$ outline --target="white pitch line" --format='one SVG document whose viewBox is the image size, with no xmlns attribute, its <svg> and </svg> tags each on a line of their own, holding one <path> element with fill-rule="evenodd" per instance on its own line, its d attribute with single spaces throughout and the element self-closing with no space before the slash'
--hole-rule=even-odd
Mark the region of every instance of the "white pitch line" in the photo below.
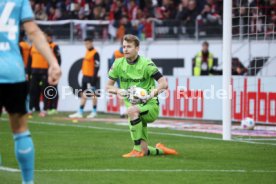
<svg viewBox="0 0 276 184">
<path fill-rule="evenodd" d="M 256 173 L 275 173 L 276 171 L 272 170 L 271 171 L 267 170 L 254 170 L 251 172 Z"/>
<path fill-rule="evenodd" d="M 258 142 L 255 141 L 264 140 L 276 141 L 276 139 L 272 138 L 235 138 L 237 139 L 233 139 L 238 142 L 242 142 L 252 144 L 256 144 L 269 145 L 276 146 L 276 144 L 274 143 Z"/>
<path fill-rule="evenodd" d="M 244 143 L 253 144 L 265 145 L 269 145 L 276 146 L 276 144 L 270 143 L 259 142 L 251 141 L 247 140 L 249 141 L 243 140 L 238 140 L 235 142 L 240 142 Z"/>
<path fill-rule="evenodd" d="M 198 170 L 192 169 L 173 169 L 169 170 L 169 169 L 164 170 L 160 170 L 142 169 L 65 169 L 49 170 L 45 169 L 47 170 L 41 169 L 43 170 L 34 170 L 37 172 L 148 172 L 146 173 L 151 172 L 224 172 L 235 173 L 233 172 L 244 173 L 248 171 L 244 170 L 216 170 L 202 169 Z"/>
<path fill-rule="evenodd" d="M 276 141 L 276 138 L 242 138 L 239 140 L 253 141 Z"/>
<path fill-rule="evenodd" d="M 91 126 L 84 126 L 73 124 L 58 123 L 50 122 L 41 122 L 30 120 L 27 122 L 34 124 L 47 125 L 52 126 L 71 127 L 90 129 L 94 129 L 112 131 L 125 132 L 129 132 L 128 130 L 116 128 L 110 128 Z M 202 136 L 197 136 L 181 134 L 173 133 L 155 132 L 153 132 L 149 131 L 149 133 L 157 135 L 163 135 L 170 136 L 183 137 L 201 139 L 206 140 L 210 140 L 223 141 L 222 139 L 218 138 Z M 250 144 L 265 145 L 276 146 L 276 144 L 259 142 L 247 141 L 246 141 L 236 139 L 230 141 L 235 142 L 246 143 Z M 3 120 L 7 120 L 9 119 L 3 118 L 2 118 Z"/>
<path fill-rule="evenodd" d="M 235 173 L 276 173 L 276 169 L 274 172 L 274 170 L 268 171 L 270 170 L 255 170 L 251 171 L 247 170 L 227 170 L 209 169 L 198 169 L 200 170 L 192 169 L 174 169 L 168 170 L 170 169 L 163 170 L 139 169 L 133 170 L 135 169 L 60 169 L 54 170 L 43 169 L 39 170 L 34 170 L 37 172 L 214 172 Z"/>
<path fill-rule="evenodd" d="M 96 129 L 101 130 L 114 131 L 125 132 L 129 132 L 129 130 L 116 128 L 107 128 L 103 127 L 89 126 L 85 126 L 73 124 L 58 123 L 50 122 L 41 122 L 29 120 L 29 123 L 35 124 L 39 124 L 53 126 L 69 127 L 73 127 L 89 129 Z M 153 132 L 149 131 L 149 133 L 157 135 L 175 136 L 182 137 L 194 138 L 201 139 L 216 140 L 221 141 L 221 139 L 217 138 L 208 137 L 204 136 L 198 136 L 188 135 L 173 133 L 155 132 Z"/>
<path fill-rule="evenodd" d="M 233 169 L 228 170 L 222 169 L 223 170 L 215 169 L 170 169 L 156 170 L 158 169 L 37 169 L 39 170 L 35 170 L 35 172 L 47 173 L 52 172 L 148 172 L 160 172 L 164 173 L 179 172 L 185 172 L 189 173 L 196 172 L 202 172 L 221 173 L 276 173 L 276 170 L 255 170 L 249 171 L 251 170 L 237 169 L 235 170 Z M 13 172 L 20 172 L 20 170 L 12 168 L 4 167 L 0 167 L 0 171 Z"/>
<path fill-rule="evenodd" d="M 91 126 L 85 126 L 77 125 L 73 124 L 73 125 L 61 123 L 46 122 L 42 122 L 34 121 L 30 120 L 29 123 L 46 125 L 53 126 L 72 127 L 83 128 L 96 129 L 101 130 L 116 131 L 125 132 L 129 132 L 128 130 L 116 128 L 110 128 Z M 223 141 L 222 139 L 210 137 L 202 136 L 198 136 L 188 135 L 173 133 L 155 132 L 153 132 L 149 131 L 149 133 L 157 135 L 163 135 L 170 136 L 183 137 L 201 139 L 208 140 L 212 140 Z M 276 146 L 276 144 L 259 142 L 248 141 L 238 140 L 232 140 L 232 142 L 237 142 L 253 144 L 266 145 Z"/>
<path fill-rule="evenodd" d="M 132 169 L 63 169 L 53 170 L 49 170 L 45 169 L 47 170 L 34 170 L 37 172 L 216 172 L 235 173 L 276 173 L 276 169 L 274 172 L 274 170 L 268 171 L 270 170 L 255 170 L 251 171 L 247 170 L 219 170 L 213 169 L 215 170 L 207 169 L 201 169 L 197 170 L 193 169 L 174 169 L 168 170 L 170 169 L 164 170 L 159 170 L 141 169 L 134 170 Z"/>
<path fill-rule="evenodd" d="M 20 172 L 20 170 L 18 169 L 6 167 L 0 166 L 0 171 L 13 172 Z"/>
</svg>

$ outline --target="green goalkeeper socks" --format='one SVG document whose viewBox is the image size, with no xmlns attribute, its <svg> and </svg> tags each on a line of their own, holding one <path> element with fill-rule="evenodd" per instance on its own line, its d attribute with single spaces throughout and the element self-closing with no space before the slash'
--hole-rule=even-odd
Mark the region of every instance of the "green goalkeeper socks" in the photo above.
<svg viewBox="0 0 276 184">
<path fill-rule="evenodd" d="M 134 142 L 134 150 L 141 151 L 141 145 L 140 145 L 141 143 L 143 127 L 142 122 L 140 118 L 136 118 L 138 119 L 132 120 L 130 122 L 130 130 L 131 138 Z"/>
<path fill-rule="evenodd" d="M 143 124 L 140 118 L 136 118 L 138 119 L 132 120 L 130 122 L 130 130 L 131 138 L 134 142 L 134 150 L 141 151 L 141 140 L 145 140 L 147 143 L 147 128 L 142 126 L 144 125 Z M 150 146 L 148 146 L 148 155 L 164 155 L 164 152 L 160 149 L 155 148 Z"/>
<path fill-rule="evenodd" d="M 141 145 L 134 145 L 134 148 L 133 149 L 140 152 L 143 151 L 141 149 Z"/>
<path fill-rule="evenodd" d="M 142 131 L 143 127 L 142 122 L 140 118 L 136 118 L 138 119 L 132 120 L 130 122 L 130 129 L 131 137 L 134 142 L 139 141 L 142 139 Z"/>
<path fill-rule="evenodd" d="M 148 146 L 148 155 L 164 155 L 164 152 L 160 149 L 155 148 L 150 146 Z"/>
<path fill-rule="evenodd" d="M 147 153 L 148 157 L 150 155 L 155 156 L 160 155 L 164 155 L 164 152 L 160 149 L 155 148 L 150 146 L 148 146 L 148 155 Z M 141 152 L 141 146 L 139 145 L 135 145 L 133 149 L 138 151 Z"/>
</svg>

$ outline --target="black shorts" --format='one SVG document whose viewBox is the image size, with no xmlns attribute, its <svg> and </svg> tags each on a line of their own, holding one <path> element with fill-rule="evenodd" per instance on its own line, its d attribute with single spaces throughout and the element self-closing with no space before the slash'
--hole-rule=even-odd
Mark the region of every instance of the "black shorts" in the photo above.
<svg viewBox="0 0 276 184">
<path fill-rule="evenodd" d="M 91 90 L 92 86 L 92 77 L 89 77 L 83 76 L 82 81 L 82 87 L 81 85 L 82 91 L 84 91 L 90 88 Z"/>
<path fill-rule="evenodd" d="M 96 96 L 100 97 L 99 96 L 99 95 L 96 91 L 97 89 L 96 85 L 97 83 L 97 79 L 98 81 L 97 77 L 96 79 L 93 77 L 91 77 L 83 76 L 82 81 L 82 92 L 86 92 L 85 93 L 88 97 L 92 97 L 90 96 L 92 95 L 96 92 Z"/>
<path fill-rule="evenodd" d="M 5 108 L 8 113 L 12 113 L 25 114 L 27 113 L 27 108 L 26 101 L 28 93 L 28 83 L 26 82 L 22 82 L 18 83 L 0 84 L 0 113 L 1 115 L 2 108 L 5 107 Z"/>
</svg>

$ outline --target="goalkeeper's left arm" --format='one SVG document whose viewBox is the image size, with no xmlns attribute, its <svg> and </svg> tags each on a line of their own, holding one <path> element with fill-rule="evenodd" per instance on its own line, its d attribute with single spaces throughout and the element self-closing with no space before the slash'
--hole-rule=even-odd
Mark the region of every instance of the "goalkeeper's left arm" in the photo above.
<svg viewBox="0 0 276 184">
<path fill-rule="evenodd" d="M 152 90 L 150 94 L 151 96 L 152 97 L 159 96 L 157 95 L 163 92 L 168 89 L 168 84 L 164 76 L 161 77 L 157 80 L 158 84 L 157 88 Z"/>
<path fill-rule="evenodd" d="M 160 73 L 160 77 L 158 79 L 154 78 L 157 80 L 158 84 L 157 88 L 151 90 L 150 94 L 147 95 L 141 98 L 142 102 L 145 103 L 151 99 L 157 96 L 161 93 L 168 89 L 168 85 L 166 80 L 165 77 L 162 76 L 160 72 L 159 75 Z"/>
<path fill-rule="evenodd" d="M 154 63 L 154 62 L 150 60 L 149 63 L 145 69 L 148 76 L 152 78 L 156 81 L 158 82 L 158 84 L 157 88 L 151 90 L 150 94 L 148 95 L 144 101 L 147 101 L 152 98 L 157 96 L 161 93 L 167 89 L 168 89 L 168 85 L 166 80 L 165 78 L 160 72 L 157 67 Z"/>
</svg>

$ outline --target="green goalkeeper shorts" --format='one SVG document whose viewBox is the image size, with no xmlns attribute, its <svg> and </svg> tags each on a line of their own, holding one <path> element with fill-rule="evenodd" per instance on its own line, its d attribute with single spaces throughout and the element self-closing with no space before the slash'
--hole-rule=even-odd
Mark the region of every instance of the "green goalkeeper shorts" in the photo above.
<svg viewBox="0 0 276 184">
<path fill-rule="evenodd" d="M 144 125 L 145 122 L 146 123 L 151 123 L 155 121 L 158 117 L 159 113 L 159 105 L 157 99 L 153 99 L 149 101 L 145 104 L 141 104 L 137 105 L 140 111 L 140 117 Z"/>
<path fill-rule="evenodd" d="M 143 124 L 148 123 L 154 122 L 158 117 L 159 113 L 159 104 L 157 98 L 155 98 L 150 100 L 145 104 L 137 104 L 136 106 L 139 108 L 140 112 L 140 117 L 143 123 Z M 126 106 L 129 107 L 131 104 L 127 101 L 125 101 Z"/>
<path fill-rule="evenodd" d="M 139 108 L 140 112 L 140 117 L 143 125 L 142 132 L 142 139 L 148 142 L 148 136 L 147 127 L 147 123 L 151 123 L 155 121 L 158 117 L 159 113 L 159 104 L 157 98 L 153 98 L 155 99 L 152 99 L 145 104 L 141 104 L 135 105 Z M 131 104 L 127 101 L 125 101 L 125 103 L 127 107 L 131 106 Z M 129 127 L 131 128 L 131 126 L 129 123 Z"/>
</svg>

